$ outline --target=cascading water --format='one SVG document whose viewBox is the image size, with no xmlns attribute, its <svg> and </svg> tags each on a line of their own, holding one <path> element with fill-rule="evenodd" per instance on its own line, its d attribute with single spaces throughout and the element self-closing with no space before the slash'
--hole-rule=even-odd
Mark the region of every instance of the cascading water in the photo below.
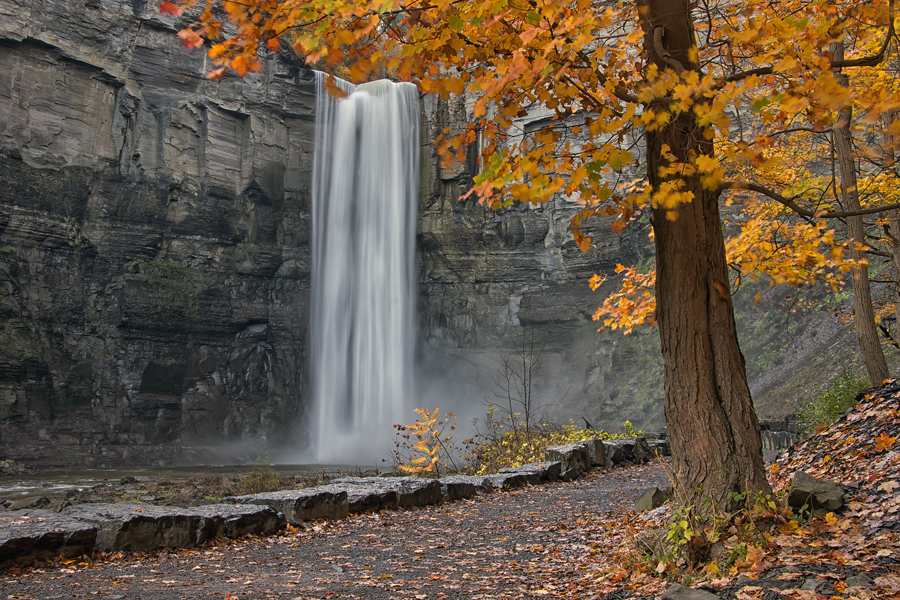
<svg viewBox="0 0 900 600">
<path fill-rule="evenodd" d="M 374 464 L 389 453 L 393 424 L 408 421 L 413 389 L 413 355 L 416 333 L 416 288 L 414 242 L 418 204 L 419 138 L 418 90 L 411 84 L 378 81 L 357 86 L 335 79 L 338 86 L 350 95 L 338 100 L 326 90 L 326 74 L 317 73 L 316 131 L 312 187 L 312 263 L 311 346 L 312 415 L 311 432 L 318 462 Z"/>
</svg>

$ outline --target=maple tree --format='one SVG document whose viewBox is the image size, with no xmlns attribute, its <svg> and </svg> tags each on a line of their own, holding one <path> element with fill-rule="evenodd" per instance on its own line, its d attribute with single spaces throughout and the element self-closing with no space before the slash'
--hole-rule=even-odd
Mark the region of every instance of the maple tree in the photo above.
<svg viewBox="0 0 900 600">
<path fill-rule="evenodd" d="M 725 504 L 734 492 L 768 492 L 758 428 L 734 325 L 728 259 L 718 202 L 742 203 L 742 234 L 729 247 L 742 277 L 764 272 L 784 281 L 833 280 L 835 271 L 860 266 L 824 221 L 899 207 L 885 202 L 856 210 L 826 192 L 837 188 L 809 186 L 806 181 L 778 181 L 785 172 L 775 146 L 797 133 L 823 134 L 834 130 L 843 109 L 852 105 L 860 123 L 871 125 L 900 104 L 891 86 L 843 86 L 840 73 L 876 69 L 884 63 L 893 39 L 893 0 L 790 0 L 761 4 L 749 0 L 600 2 L 588 0 L 220 0 L 179 0 L 160 4 L 160 11 L 175 16 L 190 8 L 179 35 L 189 48 L 207 45 L 215 79 L 230 70 L 242 76 L 260 70 L 260 57 L 288 43 L 310 63 L 328 70 L 338 65 L 349 79 L 360 82 L 380 73 L 415 83 L 425 94 L 470 94 L 474 100 L 470 123 L 436 142 L 442 156 L 460 159 L 480 139 L 481 169 L 470 192 L 494 208 L 518 201 L 541 203 L 560 193 L 582 205 L 571 222 L 575 243 L 588 251 L 592 240 L 579 229 L 584 220 L 596 215 L 610 217 L 616 231 L 649 212 L 656 251 L 655 274 L 637 274 L 610 314 L 625 330 L 651 316 L 659 326 L 665 367 L 666 413 L 677 476 L 695 501 L 705 496 Z M 521 126 L 532 109 L 551 113 L 547 125 L 532 131 Z M 900 122 L 881 124 L 882 139 L 893 140 Z M 810 224 L 779 219 L 781 210 L 792 210 Z M 832 49 L 838 41 L 847 45 L 842 59 Z M 751 242 L 770 238 L 774 248 Z"/>
</svg>

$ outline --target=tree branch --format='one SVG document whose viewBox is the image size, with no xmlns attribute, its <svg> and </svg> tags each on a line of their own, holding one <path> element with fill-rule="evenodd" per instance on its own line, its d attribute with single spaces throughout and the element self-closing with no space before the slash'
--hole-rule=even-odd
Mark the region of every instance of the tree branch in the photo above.
<svg viewBox="0 0 900 600">
<path fill-rule="evenodd" d="M 888 31 L 884 41 L 881 47 L 877 53 L 871 56 L 854 59 L 832 61 L 830 66 L 834 69 L 838 69 L 850 67 L 870 67 L 880 64 L 884 60 L 892 38 L 894 33 L 894 0 L 889 0 L 888 21 Z"/>
<path fill-rule="evenodd" d="M 889 0 L 888 23 L 888 30 L 883 43 L 881 47 L 877 53 L 871 56 L 847 60 L 831 60 L 830 69 L 839 69 L 847 67 L 869 67 L 877 65 L 884 61 L 892 39 L 895 35 L 894 26 L 894 0 Z M 724 78 L 716 87 L 718 89 L 725 84 L 742 80 L 754 76 L 770 75 L 774 73 L 774 66 L 765 66 L 740 72 Z"/>
<path fill-rule="evenodd" d="M 671 57 L 671 55 L 665 48 L 663 42 L 663 37 L 665 33 L 665 28 L 662 26 L 656 26 L 653 30 L 653 37 L 654 49 L 666 65 L 672 68 L 678 73 L 684 72 L 685 68 L 679 61 Z"/>
<path fill-rule="evenodd" d="M 900 203 L 872 207 L 855 211 L 834 211 L 820 210 L 816 211 L 804 208 L 798 205 L 792 198 L 788 198 L 766 187 L 749 182 L 724 181 L 717 191 L 719 194 L 726 190 L 748 190 L 764 195 L 778 202 L 802 216 L 810 219 L 815 218 L 842 218 L 887 212 L 891 210 L 900 209 Z"/>
</svg>

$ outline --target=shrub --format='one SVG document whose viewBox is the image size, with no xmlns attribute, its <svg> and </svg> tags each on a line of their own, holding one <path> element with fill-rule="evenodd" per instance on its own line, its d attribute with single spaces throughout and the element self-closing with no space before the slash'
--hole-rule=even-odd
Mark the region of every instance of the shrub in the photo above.
<svg viewBox="0 0 900 600">
<path fill-rule="evenodd" d="M 451 411 L 441 419 L 438 406 L 432 411 L 421 407 L 414 410 L 420 416 L 413 424 L 395 425 L 397 438 L 393 452 L 393 470 L 415 475 L 428 475 L 444 469 L 456 472 L 461 470 L 457 462 L 458 449 L 453 444 L 453 432 L 457 426 L 451 422 L 457 418 Z"/>
<path fill-rule="evenodd" d="M 806 404 L 800 409 L 799 414 L 801 429 L 806 436 L 815 433 L 820 426 L 827 426 L 834 422 L 841 414 L 856 404 L 855 398 L 859 391 L 868 387 L 868 378 L 845 370 L 839 375 L 832 377 L 827 386 L 816 395 L 812 401 Z"/>
<path fill-rule="evenodd" d="M 254 494 L 279 490 L 280 484 L 279 479 L 272 466 L 268 454 L 266 456 L 257 458 L 254 467 L 247 473 L 240 476 L 237 487 L 239 494 Z"/>
<path fill-rule="evenodd" d="M 516 415 L 499 420 L 494 417 L 495 413 L 489 410 L 483 426 L 472 439 L 466 440 L 468 471 L 478 475 L 498 472 L 501 468 L 516 467 L 530 463 L 543 461 L 545 452 L 548 447 L 562 445 L 595 438 L 602 439 L 612 439 L 642 435 L 643 431 L 635 431 L 631 424 L 626 421 L 625 434 L 612 434 L 607 432 L 579 428 L 572 420 L 564 426 L 546 418 L 527 427 L 509 425 Z"/>
</svg>

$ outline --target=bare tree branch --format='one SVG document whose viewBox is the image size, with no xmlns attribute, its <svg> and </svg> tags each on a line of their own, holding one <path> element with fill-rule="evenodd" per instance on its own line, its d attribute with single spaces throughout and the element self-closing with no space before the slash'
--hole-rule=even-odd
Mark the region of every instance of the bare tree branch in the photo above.
<svg viewBox="0 0 900 600">
<path fill-rule="evenodd" d="M 842 218 L 887 212 L 891 210 L 900 209 L 900 203 L 891 204 L 867 208 L 855 211 L 834 211 L 820 210 L 816 211 L 804 208 L 797 204 L 792 198 L 788 198 L 769 188 L 750 182 L 726 181 L 718 188 L 718 193 L 728 190 L 748 190 L 764 195 L 780 203 L 803 217 L 812 218 Z"/>
</svg>

